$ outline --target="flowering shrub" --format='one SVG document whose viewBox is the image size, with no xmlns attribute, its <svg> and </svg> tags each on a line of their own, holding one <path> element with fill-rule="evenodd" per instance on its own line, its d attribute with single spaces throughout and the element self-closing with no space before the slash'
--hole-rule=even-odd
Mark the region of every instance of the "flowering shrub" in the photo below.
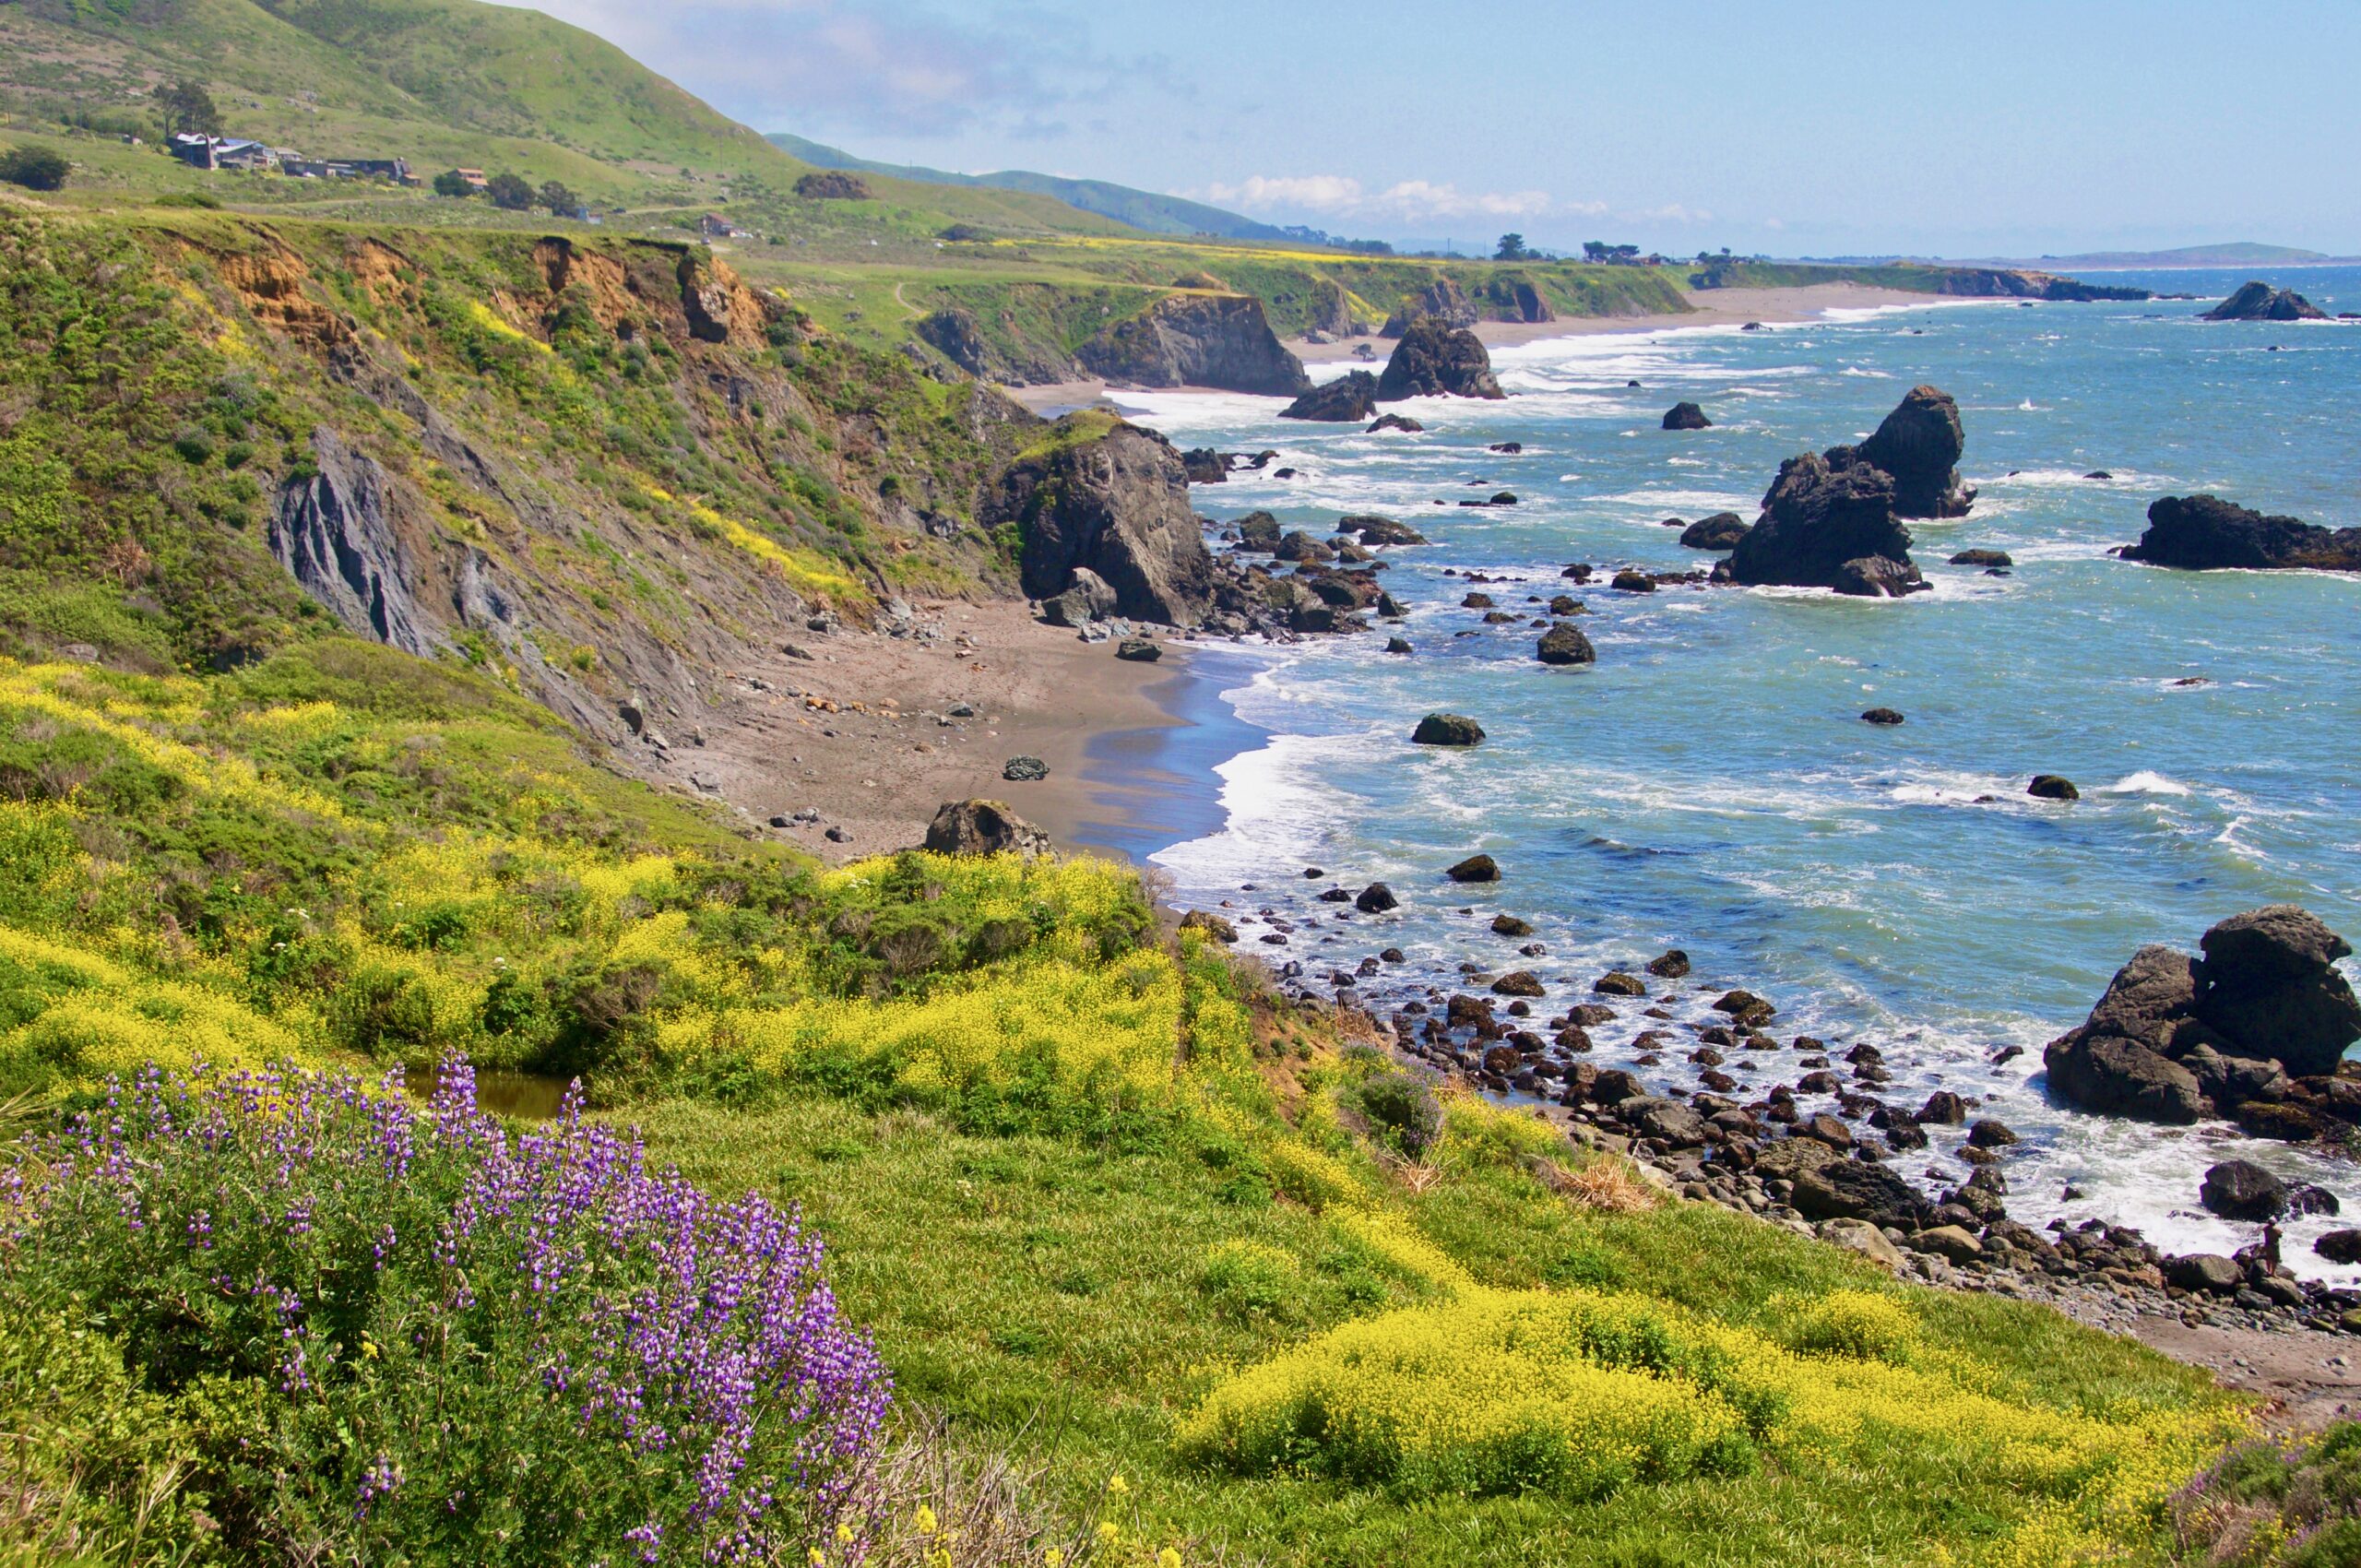
<svg viewBox="0 0 2361 1568">
<path fill-rule="evenodd" d="M 476 1106 L 471 1072 L 452 1062 L 426 1108 L 350 1078 L 294 1070 L 143 1075 L 51 1139 L 24 1146 L 0 1190 L 0 1313 L 39 1320 L 59 1314 L 112 1339 L 143 1393 L 166 1397 L 196 1433 L 195 1478 L 231 1544 L 310 1560 L 657 1563 L 797 1561 L 822 1542 L 834 1562 L 861 1544 L 851 1495 L 877 1443 L 890 1383 L 868 1339 L 844 1324 L 820 1271 L 821 1244 L 759 1196 L 718 1204 L 673 1176 L 647 1171 L 637 1144 L 582 1121 L 577 1101 L 536 1134 L 515 1137 Z"/>
<path fill-rule="evenodd" d="M 1789 1467 L 1880 1464 L 1901 1455 L 1997 1478 L 2048 1502 L 2039 1516 L 2064 1539 L 2118 1538 L 2223 1432 L 2219 1417 L 2130 1409 L 2106 1418 L 2012 1403 L 1978 1391 L 1979 1369 L 1964 1359 L 1951 1372 L 1888 1364 L 1907 1312 L 1867 1292 L 1852 1292 L 1812 1324 L 1815 1354 L 1800 1355 L 1762 1336 L 1639 1297 L 1582 1290 L 1511 1292 L 1460 1285 L 1455 1299 L 1345 1324 L 1218 1384 L 1181 1426 L 1179 1447 L 1196 1461 L 1243 1474 L 1303 1473 L 1380 1486 L 1410 1496 L 1539 1491 L 1580 1501 L 1631 1484 L 1750 1470 L 1766 1455 Z"/>
</svg>

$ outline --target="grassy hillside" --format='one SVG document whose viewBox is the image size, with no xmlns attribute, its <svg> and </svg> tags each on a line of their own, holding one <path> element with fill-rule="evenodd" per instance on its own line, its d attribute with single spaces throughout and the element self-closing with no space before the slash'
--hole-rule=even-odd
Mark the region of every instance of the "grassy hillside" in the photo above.
<svg viewBox="0 0 2361 1568">
<path fill-rule="evenodd" d="M 760 203 L 772 228 L 823 242 L 849 218 L 856 244 L 893 232 L 929 236 L 953 222 L 986 223 L 1017 232 L 1109 232 L 1118 227 L 1046 196 L 1017 192 L 967 192 L 912 182 L 881 182 L 880 204 L 850 204 L 852 214 L 791 198 L 792 184 L 809 168 L 594 36 L 531 10 L 466 0 L 20 0 L 0 6 L 0 136 L 50 139 L 86 171 L 77 187 L 120 196 L 205 188 L 237 205 L 345 204 L 353 191 L 267 176 L 194 176 L 157 153 L 136 155 L 116 141 L 119 133 L 160 136 L 148 90 L 158 81 L 195 80 L 213 93 L 228 131 L 322 157 L 405 157 L 421 175 L 461 165 L 563 182 L 590 202 L 670 209 L 684 219 L 730 203 Z M 405 220 L 440 222 L 461 216 L 416 195 Z M 90 135 L 65 137 L 68 123 L 90 127 Z"/>
<path fill-rule="evenodd" d="M 971 526 L 975 493 L 1026 418 L 979 387 L 948 386 L 841 341 L 776 296 L 756 291 L 698 247 L 647 242 L 386 230 L 162 209 L 93 217 L 45 214 L 0 201 L 0 643 L 23 654 L 84 643 L 110 660 L 157 671 L 243 664 L 317 635 L 333 621 L 296 589 L 273 546 L 273 528 L 340 450 L 378 478 L 381 492 L 362 525 L 430 645 L 616 740 L 621 699 L 635 694 L 650 714 L 694 712 L 697 677 L 824 611 L 861 621 L 878 598 L 902 592 L 992 593 L 1010 569 L 1003 548 Z"/>
<path fill-rule="evenodd" d="M 862 172 L 931 184 L 1026 191 L 1053 196 L 1081 210 L 1095 213 L 1146 232 L 1285 243 L 1290 238 L 1281 230 L 1205 204 L 1101 181 L 1079 179 L 1019 171 L 970 174 L 880 162 L 787 133 L 772 133 L 765 138 L 793 157 L 816 167 Z"/>
<path fill-rule="evenodd" d="M 1670 1199 L 1525 1115 L 1433 1091 L 1272 1000 L 1214 944 L 1160 932 L 1135 879 L 1113 866 L 907 856 L 825 873 L 581 763 L 552 722 L 480 677 L 329 635 L 225 675 L 164 676 L 0 659 L 0 838 L 14 873 L 0 893 L 0 1081 L 35 1097 L 11 1112 L 19 1136 L 143 1063 L 422 1065 L 458 1049 L 489 1064 L 577 1075 L 699 1183 L 801 1203 L 825 1241 L 845 1311 L 873 1332 L 899 1392 L 883 1503 L 861 1526 L 884 1562 L 2058 1562 L 2162 1543 L 2167 1494 L 2236 1424 L 2198 1375 L 2023 1303 L 1897 1287 L 1862 1262 L 1762 1221 Z M 30 1244 L 0 1271 L 0 1468 L 16 1538 L 152 1562 L 284 1562 L 279 1465 L 303 1455 L 305 1507 L 329 1519 L 376 1474 L 433 1474 L 433 1428 L 307 1450 L 302 1410 L 370 1412 L 365 1344 L 415 1329 L 298 1313 L 315 1341 L 310 1393 L 291 1400 L 229 1317 L 147 1339 L 148 1288 L 196 1245 L 158 1183 L 155 1261 L 95 1215 L 68 1251 Z M 535 1465 L 518 1424 L 471 1428 L 470 1511 Z M 365 1507 L 326 1528 L 331 1555 L 415 1559 L 428 1538 Z M 258 1268 L 314 1296 L 326 1256 L 216 1232 Z"/>
</svg>

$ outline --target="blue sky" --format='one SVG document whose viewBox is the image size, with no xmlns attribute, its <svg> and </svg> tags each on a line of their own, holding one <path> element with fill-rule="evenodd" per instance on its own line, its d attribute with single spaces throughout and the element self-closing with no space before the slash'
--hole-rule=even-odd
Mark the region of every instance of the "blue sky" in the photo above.
<svg viewBox="0 0 2361 1568">
<path fill-rule="evenodd" d="M 1021 166 L 1192 195 L 1257 216 L 1357 234 L 1483 241 L 1509 228 L 1558 246 L 1600 237 L 1668 250 L 2025 255 L 2248 239 L 2361 255 L 2361 1 L 1987 0 L 1973 6 L 1774 0 L 1682 0 L 1679 6 L 1498 0 L 1413 5 L 1389 0 L 535 0 L 540 8 L 602 34 L 746 124 L 840 144 L 867 156 L 974 171 Z"/>
</svg>

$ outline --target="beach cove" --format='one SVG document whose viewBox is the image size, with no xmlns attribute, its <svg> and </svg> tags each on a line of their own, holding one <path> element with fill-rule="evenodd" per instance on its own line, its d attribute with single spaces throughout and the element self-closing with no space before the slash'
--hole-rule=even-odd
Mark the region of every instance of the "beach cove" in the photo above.
<svg viewBox="0 0 2361 1568">
<path fill-rule="evenodd" d="M 1585 1001 L 1596 977 L 1680 947 L 1698 977 L 1658 999 L 1667 1028 L 1697 1028 L 1725 986 L 1750 986 L 1780 1008 L 1774 1033 L 1879 1049 L 1894 1103 L 1955 1091 L 2022 1136 L 2006 1161 L 2012 1218 L 2134 1226 L 2165 1251 L 2235 1251 L 2253 1235 L 2196 1204 L 2197 1174 L 2236 1155 L 2356 1199 L 2350 1167 L 2212 1124 L 2169 1129 L 2059 1110 L 2042 1092 L 2041 1045 L 2080 1018 L 2131 950 L 2152 941 L 2189 948 L 2214 920 L 2263 902 L 2302 902 L 2341 931 L 2361 930 L 2361 847 L 2351 842 L 2355 582 L 2332 574 L 2180 574 L 2111 560 L 2157 495 L 2203 490 L 2336 526 L 2349 521 L 2353 443 L 2330 388 L 2346 381 L 2361 336 L 2341 327 L 2197 324 L 2201 303 L 2041 306 L 1927 300 L 1848 307 L 1753 333 L 1729 322 L 1540 339 L 1494 350 L 1508 402 L 1425 399 L 1396 407 L 1428 426 L 1417 435 L 1275 421 L 1275 403 L 1226 395 L 1116 392 L 1115 403 L 1180 446 L 1278 450 L 1295 479 L 1240 472 L 1192 496 L 1216 521 L 1261 507 L 1317 535 L 1348 511 L 1402 517 L 1436 542 L 1382 552 L 1415 655 L 1390 658 L 1367 636 L 1216 657 L 1227 729 L 1169 755 L 1134 742 L 1121 764 L 1197 779 L 1242 723 L 1268 735 L 1214 765 L 1225 824 L 1148 851 L 1183 906 L 1218 909 L 1296 985 L 1385 1015 L 1516 967 L 1539 975 L 1550 1014 Z M 1846 601 L 1807 590 L 1604 589 L 1619 565 L 1666 573 L 1709 564 L 1665 520 L 1753 510 L 1782 456 L 1860 437 L 1917 381 L 1958 396 L 1978 501 L 1966 518 L 1913 525 L 1935 591 L 1900 603 Z M 1598 665 L 1558 671 L 1533 661 L 1531 616 L 1560 590 L 1581 596 Z M 1687 1094 L 1696 1064 L 1631 1044 L 1645 1019 L 1592 1030 L 1595 1062 Z M 1439 755 L 1406 744 L 1411 723 L 1435 708 L 1477 716 L 1493 738 L 1471 755 Z M 1962 1131 L 1938 1128 L 1928 1155 L 1895 1162 L 1932 1189 L 1966 1179 Z M 2308 1240 L 2344 1221 L 2322 1215 L 2289 1224 L 2289 1263 L 2309 1277 L 2349 1283 L 2361 1275 L 2316 1257 Z M 1375 917 L 1319 900 L 1323 889 L 1377 881 L 1402 896 L 1402 909 Z M 1479 849 L 1501 860 L 1503 881 L 1472 889 L 1442 881 L 1442 868 Z M 2078 778 L 2084 799 L 2069 806 L 2024 795 L 2035 772 Z M 1655 417 L 1679 399 L 1701 402 L 1714 428 L 1667 434 Z M 1970 547 L 2007 551 L 2008 576 L 1941 564 Z M 2307 282 L 2331 306 L 2361 279 L 2331 273 Z M 1503 625 L 1460 603 L 1474 590 L 1515 614 Z M 2237 280 L 2176 276 L 2155 283 L 2218 293 Z M 1800 1075 L 1793 1059 L 1760 1063 L 1759 1087 Z M 1560 567 L 1589 562 L 1601 580 L 1568 591 Z M 1862 725 L 1872 706 L 1905 712 L 1902 727 Z M 1505 487 L 1515 507 L 1461 508 Z M 1357 972 L 1387 946 L 1406 960 Z M 1531 936 L 1494 934 L 1503 914 Z"/>
</svg>

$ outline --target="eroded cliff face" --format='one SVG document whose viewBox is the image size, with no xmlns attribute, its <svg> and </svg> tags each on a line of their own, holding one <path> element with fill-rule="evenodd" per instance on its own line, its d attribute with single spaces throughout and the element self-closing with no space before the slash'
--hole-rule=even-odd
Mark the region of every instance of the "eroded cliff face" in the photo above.
<svg viewBox="0 0 2361 1568">
<path fill-rule="evenodd" d="M 1151 387 L 1195 386 L 1261 395 L 1296 397 L 1311 385 L 1299 359 L 1281 343 L 1272 329 L 1261 300 L 1249 295 L 1190 294 L 1167 296 L 1140 315 L 1110 326 L 1078 350 L 1078 362 L 1094 374 Z"/>
<path fill-rule="evenodd" d="M 76 504 L 0 542 L 0 568 L 107 597 L 126 631 L 98 654 L 136 667 L 247 664 L 329 624 L 417 656 L 468 663 L 541 702 L 646 772 L 652 736 L 688 737 L 730 672 L 822 625 L 884 621 L 908 585 L 940 596 L 1012 592 L 1014 565 L 975 517 L 980 491 L 1042 423 L 986 386 L 924 384 L 905 360 L 850 348 L 694 245 L 530 235 L 350 230 L 205 215 L 131 232 L 87 220 L 0 215 L 0 267 L 44 283 L 0 309 L 0 328 L 14 341 L 51 342 L 77 322 L 113 339 L 86 364 L 28 360 L 0 369 L 0 442 L 18 434 L 89 477 Z M 39 627 L 6 628 L 20 644 L 42 647 Z"/>
</svg>

